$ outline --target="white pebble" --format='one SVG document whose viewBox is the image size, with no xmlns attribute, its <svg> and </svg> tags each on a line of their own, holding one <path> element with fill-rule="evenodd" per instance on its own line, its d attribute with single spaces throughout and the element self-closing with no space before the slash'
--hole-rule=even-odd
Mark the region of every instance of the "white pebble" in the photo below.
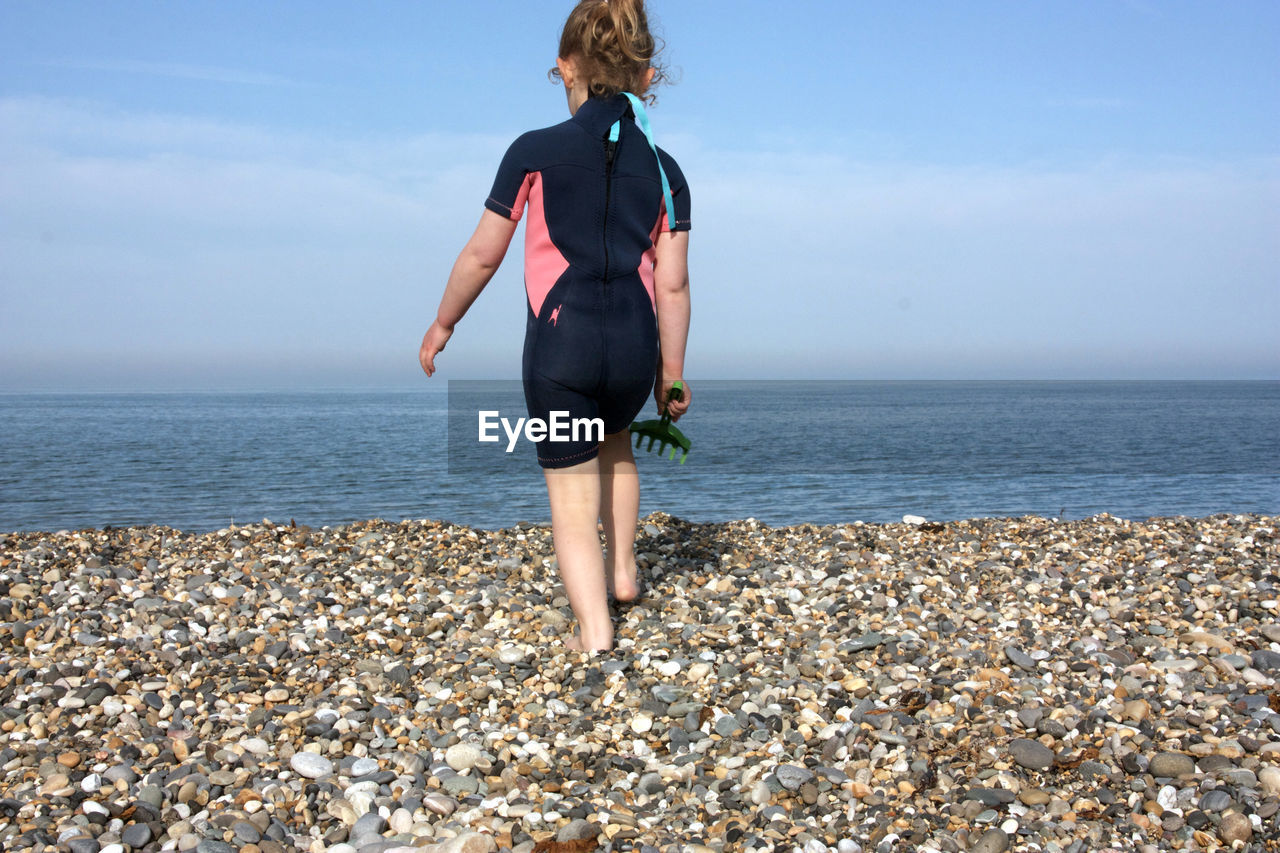
<svg viewBox="0 0 1280 853">
<path fill-rule="evenodd" d="M 373 795 L 365 791 L 352 791 L 349 789 L 345 794 L 345 798 L 354 810 L 357 816 L 362 816 L 368 812 L 373 802 Z"/>
<path fill-rule="evenodd" d="M 633 731 L 638 734 L 643 734 L 649 732 L 653 726 L 653 719 L 647 715 L 639 714 L 632 719 L 630 726 Z"/>
<path fill-rule="evenodd" d="M 658 666 L 658 670 L 661 675 L 668 677 L 678 674 L 681 670 L 681 666 L 679 662 L 675 661 L 666 661 Z"/>
<path fill-rule="evenodd" d="M 524 650 L 514 645 L 506 645 L 501 648 L 498 653 L 498 658 L 500 662 L 507 664 L 513 664 L 525 660 L 526 654 Z"/>
<path fill-rule="evenodd" d="M 1253 667 L 1246 667 L 1241 672 L 1241 676 L 1244 681 L 1251 684 L 1263 685 L 1272 684 L 1272 679 Z"/>
<path fill-rule="evenodd" d="M 262 756 L 267 754 L 270 750 L 270 746 L 265 739 L 257 737 L 251 737 L 241 740 L 239 745 L 247 752 L 256 756 Z"/>
<path fill-rule="evenodd" d="M 351 774 L 356 777 L 363 776 L 377 772 L 379 768 L 379 764 L 377 760 L 369 758 L 359 758 L 351 764 Z"/>
<path fill-rule="evenodd" d="M 413 825 L 413 820 L 412 815 L 406 808 L 398 808 L 389 816 L 388 823 L 393 832 L 398 833 L 408 833 L 411 829 Z"/>
<path fill-rule="evenodd" d="M 481 751 L 473 745 L 468 743 L 457 743 L 447 749 L 445 757 L 446 763 L 453 769 L 460 772 L 471 769 L 481 759 Z"/>
<path fill-rule="evenodd" d="M 294 754 L 290 759 L 290 766 L 294 771 L 307 778 L 318 779 L 330 775 L 333 770 L 333 765 L 331 760 L 316 753 L 302 751 Z"/>
</svg>

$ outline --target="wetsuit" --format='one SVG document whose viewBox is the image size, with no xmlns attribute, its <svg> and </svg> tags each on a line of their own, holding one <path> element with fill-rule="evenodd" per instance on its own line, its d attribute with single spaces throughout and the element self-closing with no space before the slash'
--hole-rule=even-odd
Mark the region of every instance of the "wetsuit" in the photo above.
<svg viewBox="0 0 1280 853">
<path fill-rule="evenodd" d="M 567 122 L 519 136 L 504 157 L 485 207 L 512 220 L 519 220 L 527 205 L 525 241 L 525 280 L 528 309 L 523 361 L 523 383 L 529 417 L 550 421 L 551 412 L 568 412 L 568 418 L 602 418 L 606 435 L 626 429 L 645 404 L 654 387 L 658 348 L 653 272 L 656 238 L 661 231 L 690 229 L 690 195 L 677 163 L 659 148 L 656 153 L 634 121 L 634 110 L 624 94 L 605 99 L 589 98 Z M 578 441 L 539 441 L 537 445 L 539 465 L 550 468 L 571 466 L 595 457 L 599 446 L 582 431 Z M 668 214 L 657 158 L 669 184 L 673 210 Z"/>
</svg>

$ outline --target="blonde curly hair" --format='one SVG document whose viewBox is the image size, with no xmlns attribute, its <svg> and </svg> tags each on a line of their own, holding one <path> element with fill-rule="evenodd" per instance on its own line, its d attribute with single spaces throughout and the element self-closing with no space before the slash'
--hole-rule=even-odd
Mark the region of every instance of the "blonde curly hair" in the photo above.
<svg viewBox="0 0 1280 853">
<path fill-rule="evenodd" d="M 558 54 L 561 59 L 575 58 L 579 72 L 588 82 L 588 90 L 591 97 L 607 97 L 624 92 L 631 92 L 652 103 L 655 97 L 645 91 L 667 80 L 665 69 L 655 61 L 660 47 L 650 32 L 643 0 L 581 0 L 569 15 L 561 35 Z M 547 74 L 553 81 L 562 79 L 558 68 L 552 68 Z M 645 82 L 646 73 L 651 67 L 654 71 L 652 81 Z"/>
</svg>

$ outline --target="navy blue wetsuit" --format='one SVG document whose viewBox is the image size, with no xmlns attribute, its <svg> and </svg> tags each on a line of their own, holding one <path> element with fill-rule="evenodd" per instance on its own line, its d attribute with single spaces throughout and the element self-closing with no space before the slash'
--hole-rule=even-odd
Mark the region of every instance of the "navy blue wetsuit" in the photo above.
<svg viewBox="0 0 1280 853">
<path fill-rule="evenodd" d="M 644 406 L 654 386 L 658 347 L 653 277 L 655 240 L 661 231 L 690 229 L 690 195 L 677 162 L 658 149 L 673 197 L 674 227 L 669 222 L 655 153 L 634 121 L 634 112 L 625 95 L 588 99 L 568 122 L 521 135 L 505 154 L 485 207 L 509 219 L 519 220 L 526 207 L 525 276 L 528 312 L 523 359 L 524 390 L 529 417 L 550 422 L 552 412 L 567 412 L 567 418 L 601 418 L 607 435 L 624 430 Z M 570 466 L 594 458 L 599 446 L 580 431 L 578 441 L 539 441 L 538 464 L 552 468 Z M 621 119 L 617 142 L 610 142 L 611 128 Z"/>
</svg>

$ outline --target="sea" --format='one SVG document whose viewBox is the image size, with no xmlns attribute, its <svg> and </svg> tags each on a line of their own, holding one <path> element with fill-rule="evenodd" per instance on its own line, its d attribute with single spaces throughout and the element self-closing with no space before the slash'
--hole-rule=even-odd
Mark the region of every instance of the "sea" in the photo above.
<svg viewBox="0 0 1280 853">
<path fill-rule="evenodd" d="M 692 409 L 677 425 L 693 445 L 687 458 L 637 450 L 642 514 L 660 511 L 697 523 L 752 518 L 770 525 L 883 523 L 914 515 L 937 521 L 986 516 L 1042 516 L 1073 520 L 1104 513 L 1127 518 L 1280 512 L 1280 381 L 705 381 L 692 383 Z M 437 519 L 489 529 L 550 520 L 544 481 L 528 440 L 480 442 L 480 414 L 488 411 L 515 424 L 525 415 L 518 382 L 454 382 L 421 390 L 143 393 L 0 393 L 0 532 L 159 524 L 196 533 L 265 520 L 320 526 L 370 519 Z"/>
</svg>

